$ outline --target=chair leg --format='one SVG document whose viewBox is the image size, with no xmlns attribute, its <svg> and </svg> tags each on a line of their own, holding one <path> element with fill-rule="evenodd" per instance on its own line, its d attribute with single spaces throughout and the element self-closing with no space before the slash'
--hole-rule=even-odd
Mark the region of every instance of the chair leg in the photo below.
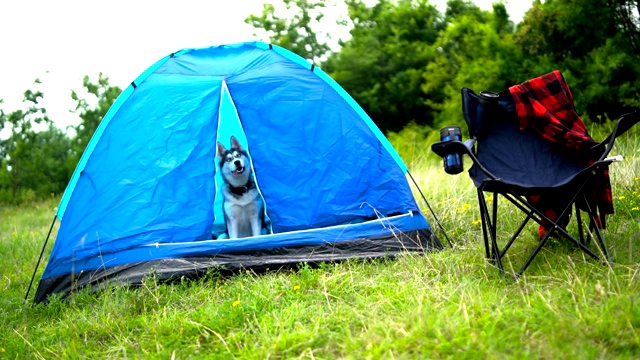
<svg viewBox="0 0 640 360">
<path fill-rule="evenodd" d="M 526 261 L 525 263 L 517 273 L 516 278 L 520 277 L 540 251 L 547 241 L 553 232 L 553 230 L 549 230 L 544 236 L 536 247 L 534 251 L 529 257 Z M 558 226 L 553 226 L 556 227 Z"/>
<path fill-rule="evenodd" d="M 521 200 L 518 198 L 515 199 L 508 196 L 504 196 L 508 199 L 515 205 L 523 211 L 531 211 L 538 217 L 533 217 L 535 221 L 540 224 L 544 221 L 554 225 L 549 232 L 550 233 L 556 232 L 559 236 L 562 235 L 573 243 L 590 256 L 599 261 L 599 257 L 572 235 L 568 233 L 566 229 L 562 227 L 557 225 L 556 222 L 550 219 L 545 215 L 530 204 Z M 563 211 L 558 218 L 562 218 L 567 210 L 571 210 L 571 206 L 567 206 L 569 207 Z M 575 196 L 571 201 L 571 203 L 575 203 Z M 516 199 L 520 200 L 519 204 Z"/>
<path fill-rule="evenodd" d="M 543 236 L 520 270 L 516 273 L 516 277 L 521 276 L 549 239 L 554 233 L 569 240 L 581 249 L 585 253 L 598 261 L 602 258 L 586 246 L 589 242 L 589 238 L 585 235 L 580 210 L 575 201 L 580 191 L 571 199 L 570 203 L 558 217 L 560 219 L 571 213 L 575 204 L 576 218 L 578 223 L 579 239 L 568 233 L 567 229 L 550 219 L 543 213 L 538 210 L 524 198 L 511 191 L 498 193 L 493 191 L 493 198 L 492 209 L 489 210 L 482 188 L 477 188 L 483 231 L 485 250 L 485 255 L 491 262 L 495 262 L 504 276 L 504 269 L 502 260 L 506 253 L 527 224 L 532 219 L 539 224 L 547 223 L 552 225 L 551 229 Z M 502 250 L 498 247 L 497 238 L 498 195 L 503 196 L 518 208 L 525 213 L 526 217 Z M 594 226 L 594 232 L 606 261 L 610 261 L 610 255 L 598 226 Z M 592 223 L 596 221 L 595 213 L 588 207 L 587 212 Z"/>
<path fill-rule="evenodd" d="M 608 250 L 603 237 L 599 228 L 597 226 L 594 228 L 595 234 L 596 232 L 596 237 L 599 243 L 599 245 L 604 255 L 606 263 L 611 263 L 611 257 Z"/>
<path fill-rule="evenodd" d="M 497 223 L 498 201 L 498 193 L 494 193 L 493 200 L 492 211 L 492 215 L 493 219 L 491 231 L 492 235 L 492 246 L 495 258 L 497 262 L 499 268 L 502 275 L 504 275 L 504 269 L 502 261 L 501 251 L 499 249 L 497 242 Z"/>
<path fill-rule="evenodd" d="M 590 242 L 588 237 L 586 242 L 584 234 L 583 223 L 581 217 L 580 210 L 576 202 L 575 207 L 576 217 L 578 230 L 580 242 L 584 245 L 586 245 Z"/>
<path fill-rule="evenodd" d="M 540 241 L 533 254 L 529 258 L 518 274 L 520 274 L 526 269 L 548 239 L 554 232 L 559 235 L 562 235 L 572 242 L 588 255 L 597 260 L 601 258 L 593 252 L 580 241 L 570 234 L 564 228 L 560 226 L 554 221 L 550 219 L 544 214 L 535 208 L 535 207 L 513 192 L 503 193 L 503 196 L 522 211 L 526 213 L 539 224 L 546 222 L 553 225 L 550 231 L 547 232 Z M 571 211 L 572 206 L 570 205 L 557 218 L 562 218 L 567 211 Z M 569 202 L 571 204 L 575 203 L 576 196 Z"/>
<path fill-rule="evenodd" d="M 597 215 L 591 208 L 585 198 L 585 203 L 586 209 L 590 219 L 590 221 L 593 225 L 593 232 L 595 233 L 598 244 L 601 250 L 604 255 L 606 262 L 611 263 L 611 257 L 601 232 L 597 223 Z"/>
<path fill-rule="evenodd" d="M 479 189 L 477 190 L 478 196 L 478 201 L 482 227 L 484 244 L 485 250 L 485 258 L 491 259 L 490 250 L 488 229 L 487 228 L 487 208 L 484 196 L 482 191 Z"/>
<path fill-rule="evenodd" d="M 502 251 L 500 255 L 500 257 L 504 257 L 504 256 L 513 243 L 520 234 L 525 227 L 532 218 L 532 214 L 533 213 L 529 212 L 526 217 L 516 231 L 509 241 L 505 246 Z"/>
<path fill-rule="evenodd" d="M 483 232 L 486 258 L 493 262 L 497 263 L 501 273 L 504 274 L 504 270 L 500 253 L 497 243 L 496 225 L 497 219 L 497 194 L 494 194 L 494 198 L 492 208 L 493 217 L 489 214 L 489 210 L 482 189 L 478 189 L 478 194 Z"/>
</svg>

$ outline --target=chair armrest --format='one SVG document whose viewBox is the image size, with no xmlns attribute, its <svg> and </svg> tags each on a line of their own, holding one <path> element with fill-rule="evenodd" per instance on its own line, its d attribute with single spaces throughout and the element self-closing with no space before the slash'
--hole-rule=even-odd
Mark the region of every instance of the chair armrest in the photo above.
<svg viewBox="0 0 640 360">
<path fill-rule="evenodd" d="M 443 141 L 432 144 L 431 148 L 438 156 L 443 157 L 447 155 L 454 154 L 458 154 L 463 155 L 472 152 L 473 145 L 475 144 L 476 139 L 470 139 L 464 142 L 464 143 L 458 140 L 451 140 Z"/>
<path fill-rule="evenodd" d="M 639 122 L 640 122 L 640 113 L 629 113 L 624 115 L 623 115 L 618 119 L 616 124 L 612 132 L 605 140 L 589 149 L 590 154 L 591 152 L 595 156 L 599 156 L 599 160 L 602 160 L 606 158 L 612 149 L 616 138 L 620 136 L 629 130 Z"/>
<path fill-rule="evenodd" d="M 475 155 L 473 151 L 473 147 L 477 139 L 468 139 L 464 143 L 458 140 L 451 140 L 434 143 L 431 147 L 432 151 L 441 157 L 452 154 L 468 155 L 476 166 L 492 180 L 498 180 L 498 178 L 482 165 Z"/>
</svg>

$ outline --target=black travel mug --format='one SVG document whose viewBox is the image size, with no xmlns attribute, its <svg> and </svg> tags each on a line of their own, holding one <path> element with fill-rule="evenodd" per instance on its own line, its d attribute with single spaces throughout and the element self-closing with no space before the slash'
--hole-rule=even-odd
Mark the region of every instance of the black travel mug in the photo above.
<svg viewBox="0 0 640 360">
<path fill-rule="evenodd" d="M 444 169 L 446 173 L 454 175 L 462 172 L 463 168 L 462 155 L 453 153 L 443 156 L 444 165 Z M 441 141 L 457 140 L 461 140 L 462 136 L 460 128 L 456 126 L 451 126 L 440 129 L 440 137 Z"/>
</svg>

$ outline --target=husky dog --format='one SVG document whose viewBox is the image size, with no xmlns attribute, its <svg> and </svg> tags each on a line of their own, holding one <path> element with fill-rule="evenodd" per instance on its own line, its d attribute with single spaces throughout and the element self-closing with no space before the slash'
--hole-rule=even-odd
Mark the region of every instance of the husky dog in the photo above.
<svg viewBox="0 0 640 360">
<path fill-rule="evenodd" d="M 217 142 L 217 150 L 222 177 L 224 181 L 223 188 L 223 206 L 228 238 L 240 238 L 260 235 L 263 227 L 263 202 L 252 175 L 252 169 L 247 152 L 241 146 L 235 137 L 231 135 L 231 148 L 227 150 L 222 143 Z"/>
</svg>

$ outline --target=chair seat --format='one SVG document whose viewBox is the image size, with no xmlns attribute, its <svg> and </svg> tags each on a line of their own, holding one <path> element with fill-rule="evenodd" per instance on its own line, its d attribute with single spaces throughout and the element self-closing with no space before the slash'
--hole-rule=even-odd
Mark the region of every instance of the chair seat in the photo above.
<svg viewBox="0 0 640 360">
<path fill-rule="evenodd" d="M 586 160 L 572 155 L 547 141 L 531 131 L 520 131 L 517 121 L 509 117 L 508 119 L 494 122 L 488 126 L 487 132 L 494 135 L 482 138 L 477 144 L 477 155 L 479 160 L 485 168 L 502 181 L 525 189 L 536 188 L 547 188 L 560 187 L 568 183 L 579 173 L 588 167 Z M 475 163 L 470 169 L 469 174 L 476 187 L 489 180 L 487 176 Z"/>
</svg>

